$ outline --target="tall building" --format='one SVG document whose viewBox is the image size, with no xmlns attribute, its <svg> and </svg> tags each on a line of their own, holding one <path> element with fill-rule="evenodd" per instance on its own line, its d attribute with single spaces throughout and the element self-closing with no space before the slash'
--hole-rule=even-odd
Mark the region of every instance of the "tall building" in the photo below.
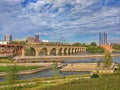
<svg viewBox="0 0 120 90">
<path fill-rule="evenodd" d="M 36 34 L 35 37 L 35 42 L 38 43 L 39 43 L 39 34 Z"/>
<path fill-rule="evenodd" d="M 12 41 L 12 35 L 8 34 L 7 33 L 4 37 L 4 41 L 7 41 L 7 43 L 11 43 Z"/>
<path fill-rule="evenodd" d="M 107 45 L 108 44 L 107 39 L 107 33 L 103 32 L 105 33 L 101 33 L 100 31 L 99 36 L 99 45 Z"/>
</svg>

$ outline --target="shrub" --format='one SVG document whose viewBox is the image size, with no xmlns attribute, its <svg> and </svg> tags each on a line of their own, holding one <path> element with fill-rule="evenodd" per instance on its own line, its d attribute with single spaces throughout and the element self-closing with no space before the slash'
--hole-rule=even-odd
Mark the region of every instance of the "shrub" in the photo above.
<svg viewBox="0 0 120 90">
<path fill-rule="evenodd" d="M 92 78 L 96 78 L 101 77 L 96 73 L 92 73 L 90 77 Z"/>
</svg>

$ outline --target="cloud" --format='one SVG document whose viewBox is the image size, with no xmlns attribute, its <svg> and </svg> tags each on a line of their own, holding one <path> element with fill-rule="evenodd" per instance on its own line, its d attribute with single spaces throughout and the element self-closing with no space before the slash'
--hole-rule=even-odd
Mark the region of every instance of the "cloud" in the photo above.
<svg viewBox="0 0 120 90">
<path fill-rule="evenodd" d="M 62 36 L 71 39 L 77 36 L 83 35 L 96 34 L 99 32 L 106 32 L 116 34 L 116 33 L 120 33 L 120 14 L 119 1 L 117 0 L 69 0 L 1 0 L 0 3 L 0 30 L 0 34 L 4 34 L 8 33 L 13 34 L 17 37 L 24 37 L 29 34 L 27 33 L 32 33 L 33 35 L 38 32 L 40 32 L 41 37 L 45 37 L 51 40 L 54 40 L 59 38 Z M 77 38 L 76 41 L 78 40 Z"/>
</svg>

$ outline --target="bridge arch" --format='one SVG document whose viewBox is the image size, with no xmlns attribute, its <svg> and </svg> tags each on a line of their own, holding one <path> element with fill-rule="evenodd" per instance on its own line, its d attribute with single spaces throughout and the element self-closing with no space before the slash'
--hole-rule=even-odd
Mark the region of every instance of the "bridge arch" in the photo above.
<svg viewBox="0 0 120 90">
<path fill-rule="evenodd" d="M 58 51 L 58 55 L 61 56 L 63 55 L 63 48 L 59 48 Z"/>
<path fill-rule="evenodd" d="M 41 49 L 39 53 L 40 56 L 47 56 L 48 50 L 48 49 L 44 47 L 44 48 Z"/>
<path fill-rule="evenodd" d="M 36 54 L 36 49 L 32 47 L 29 47 L 25 49 L 25 56 L 35 56 Z"/>
<path fill-rule="evenodd" d="M 68 53 L 67 48 L 64 48 L 64 55 L 67 55 Z"/>
<path fill-rule="evenodd" d="M 77 54 L 78 48 L 75 48 L 75 54 Z"/>
<path fill-rule="evenodd" d="M 57 55 L 56 50 L 57 52 L 56 48 L 52 48 L 50 52 L 50 55 L 55 56 Z"/>
<path fill-rule="evenodd" d="M 80 54 L 80 48 L 78 48 L 77 51 L 78 54 Z"/>
<path fill-rule="evenodd" d="M 74 54 L 75 53 L 75 49 L 73 47 L 72 49 L 72 54 Z"/>
<path fill-rule="evenodd" d="M 72 54 L 71 53 L 71 48 L 68 48 L 68 55 Z"/>
</svg>

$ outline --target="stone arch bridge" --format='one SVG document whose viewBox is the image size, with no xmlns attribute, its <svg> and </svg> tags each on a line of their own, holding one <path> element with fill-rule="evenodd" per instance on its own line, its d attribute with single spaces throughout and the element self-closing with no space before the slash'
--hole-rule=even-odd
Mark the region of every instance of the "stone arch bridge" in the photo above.
<svg viewBox="0 0 120 90">
<path fill-rule="evenodd" d="M 27 52 L 26 53 L 27 49 L 32 49 L 33 56 L 57 56 L 72 55 L 76 55 L 86 53 L 86 47 L 72 46 L 47 46 L 33 45 L 28 45 L 24 46 L 24 48 L 22 50 L 22 54 L 20 55 L 25 56 Z"/>
</svg>

